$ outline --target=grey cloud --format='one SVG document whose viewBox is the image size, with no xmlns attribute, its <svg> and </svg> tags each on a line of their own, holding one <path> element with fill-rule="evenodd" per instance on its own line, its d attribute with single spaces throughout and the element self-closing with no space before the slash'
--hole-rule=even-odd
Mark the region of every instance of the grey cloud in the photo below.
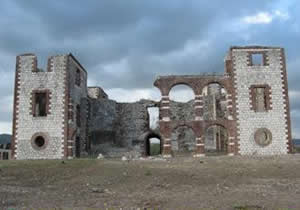
<svg viewBox="0 0 300 210">
<path fill-rule="evenodd" d="M 245 15 L 252 15 L 258 12 L 273 10 L 275 4 L 280 1 L 238 1 L 228 0 L 205 1 L 193 0 L 186 1 L 176 0 L 164 1 L 160 0 L 146 1 L 135 0 L 127 1 L 119 0 L 85 1 L 38 1 L 34 0 L 20 1 L 3 0 L 0 7 L 0 24 L 2 29 L 0 33 L 0 61 L 1 53 L 11 56 L 6 62 L 11 63 L 2 72 L 10 75 L 14 75 L 15 61 L 14 55 L 26 52 L 33 52 L 38 55 L 40 66 L 45 67 L 47 57 L 51 55 L 72 52 L 87 69 L 90 77 L 104 88 L 122 88 L 127 90 L 141 88 L 151 88 L 156 75 L 161 74 L 195 74 L 203 72 L 222 72 L 224 68 L 223 59 L 230 45 L 260 44 L 267 45 L 277 45 L 285 47 L 288 57 L 288 66 L 289 84 L 291 90 L 299 90 L 298 82 L 299 74 L 297 70 L 300 56 L 295 43 L 299 42 L 299 33 L 291 30 L 291 25 L 299 22 L 299 5 L 291 5 L 290 12 L 291 18 L 284 23 L 277 20 L 268 25 L 254 25 L 242 30 L 231 30 L 232 22 Z M 193 40 L 197 42 L 208 42 L 208 47 L 201 47 L 189 56 L 174 59 L 170 54 L 183 51 L 186 44 Z M 124 69 L 115 69 L 110 72 L 104 71 L 104 66 L 120 62 L 123 58 L 128 60 L 127 74 L 120 74 Z M 2 82 L 8 91 L 0 91 L 0 99 L 13 93 L 13 77 L 9 76 L 6 82 Z M 293 109 L 298 109 L 300 106 L 294 99 L 291 103 Z M 3 117 L 4 113 L 0 113 L 1 119 L 10 120 L 8 115 Z M 243 35 L 251 35 L 249 40 L 243 39 Z"/>
</svg>

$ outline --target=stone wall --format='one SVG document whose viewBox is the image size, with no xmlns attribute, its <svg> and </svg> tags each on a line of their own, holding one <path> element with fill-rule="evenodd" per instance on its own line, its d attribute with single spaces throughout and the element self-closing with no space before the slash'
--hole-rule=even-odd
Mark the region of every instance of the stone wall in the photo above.
<svg viewBox="0 0 300 210">
<path fill-rule="evenodd" d="M 239 145 L 240 154 L 245 155 L 251 155 L 255 154 L 262 155 L 287 154 L 288 150 L 287 143 L 288 145 L 287 125 L 286 112 L 287 114 L 284 92 L 282 71 L 286 71 L 283 67 L 283 62 L 284 58 L 282 54 L 281 48 L 233 48 L 231 52 L 234 68 L 236 96 L 238 107 L 237 117 L 239 136 Z M 251 102 L 250 89 L 251 85 L 263 85 L 267 84 L 270 88 L 272 108 L 264 112 L 256 112 L 251 109 Z M 267 128 L 272 134 L 272 140 L 270 144 L 266 146 L 262 146 L 257 144 L 254 139 L 255 133 L 259 128 Z M 250 65 L 249 55 L 254 52 L 257 53 L 264 53 L 265 65 Z"/>
<path fill-rule="evenodd" d="M 68 81 L 69 89 L 69 110 L 72 114 L 72 117 L 69 116 L 68 123 L 68 131 L 73 134 L 68 137 L 68 141 L 72 141 L 72 144 L 67 145 L 72 148 L 71 154 L 68 154 L 69 158 L 75 157 L 76 149 L 80 150 L 80 154 L 81 153 L 87 152 L 87 146 L 88 142 L 87 133 L 87 102 L 87 74 L 85 70 L 77 62 L 71 55 L 68 64 L 68 71 L 69 77 Z M 75 81 L 76 79 L 76 74 L 79 69 L 80 75 L 80 86 L 76 85 Z M 76 108 L 78 105 L 80 108 L 80 117 L 78 118 L 77 115 Z M 77 118 L 80 119 L 80 126 L 77 126 Z M 76 137 L 80 139 L 80 142 L 76 141 Z"/>
<path fill-rule="evenodd" d="M 41 72 L 37 71 L 37 59 L 35 55 L 30 54 L 26 55 L 17 56 L 17 67 L 16 71 L 17 76 L 16 81 L 15 104 L 14 108 L 15 114 L 13 145 L 13 150 L 14 158 L 19 159 L 58 159 L 64 157 L 64 131 L 63 127 L 65 114 L 64 109 L 66 78 L 66 70 L 67 56 L 55 56 L 50 58 L 48 62 L 48 68 L 46 72 Z M 35 90 L 48 90 L 51 92 L 50 97 L 49 112 L 47 117 L 34 117 L 32 111 L 32 92 Z M 42 149 L 35 149 L 32 145 L 32 137 L 37 133 L 44 134 L 46 141 L 46 146 Z"/>
<path fill-rule="evenodd" d="M 106 99 L 90 99 L 91 105 L 91 119 L 89 123 L 89 130 L 90 140 L 92 144 L 91 149 L 91 154 L 96 155 L 100 153 L 111 156 L 121 156 L 116 152 L 122 153 L 131 151 L 135 151 L 141 155 L 144 153 L 144 145 L 145 143 L 144 134 L 150 131 L 149 124 L 149 118 L 147 108 L 152 102 L 150 101 L 142 101 L 131 103 L 118 103 L 112 100 Z"/>
</svg>

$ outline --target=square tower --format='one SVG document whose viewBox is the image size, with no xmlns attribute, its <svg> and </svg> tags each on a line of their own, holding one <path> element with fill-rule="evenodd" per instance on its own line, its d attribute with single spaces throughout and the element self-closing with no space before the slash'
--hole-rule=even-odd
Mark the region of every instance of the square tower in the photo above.
<svg viewBox="0 0 300 210">
<path fill-rule="evenodd" d="M 72 54 L 53 56 L 48 59 L 48 64 L 45 72 L 37 67 L 37 57 L 33 54 L 18 55 L 16 61 L 16 70 L 14 100 L 13 123 L 12 152 L 13 159 L 54 159 L 71 158 L 76 155 L 79 156 L 84 147 L 86 140 L 86 118 L 87 74 L 84 69 Z"/>
<path fill-rule="evenodd" d="M 232 47 L 226 60 L 227 72 L 231 74 L 233 78 L 235 93 L 237 123 L 238 145 L 238 152 L 242 155 L 274 155 L 292 153 L 291 138 L 290 109 L 289 104 L 287 78 L 284 48 L 274 47 L 250 46 L 252 47 Z"/>
</svg>

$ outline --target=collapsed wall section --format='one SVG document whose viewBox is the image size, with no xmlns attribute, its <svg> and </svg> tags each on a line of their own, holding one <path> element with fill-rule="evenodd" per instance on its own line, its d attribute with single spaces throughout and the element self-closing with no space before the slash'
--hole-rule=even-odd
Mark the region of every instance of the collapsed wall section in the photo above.
<svg viewBox="0 0 300 210">
<path fill-rule="evenodd" d="M 145 133 L 149 131 L 149 118 L 147 110 L 147 103 L 140 102 L 128 103 L 118 103 L 109 99 L 90 99 L 91 109 L 90 113 L 91 117 L 89 124 L 89 136 L 91 144 L 91 155 L 95 156 L 100 153 L 109 156 L 121 156 L 127 152 L 133 152 L 139 156 L 143 154 L 145 141 L 142 137 Z"/>
</svg>

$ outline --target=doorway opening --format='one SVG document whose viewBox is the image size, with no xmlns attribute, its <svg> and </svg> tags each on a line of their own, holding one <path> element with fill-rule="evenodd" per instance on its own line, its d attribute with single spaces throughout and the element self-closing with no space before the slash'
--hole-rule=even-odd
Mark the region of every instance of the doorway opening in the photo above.
<svg viewBox="0 0 300 210">
<path fill-rule="evenodd" d="M 145 147 L 146 151 L 145 152 L 146 156 L 156 156 L 161 154 L 161 148 L 162 146 L 160 136 L 155 134 L 151 134 L 146 138 Z"/>
<path fill-rule="evenodd" d="M 218 125 L 213 125 L 209 127 L 208 127 L 205 132 L 205 153 L 208 155 L 223 155 L 227 154 L 228 142 L 228 134 L 227 129 L 222 126 Z"/>
</svg>

